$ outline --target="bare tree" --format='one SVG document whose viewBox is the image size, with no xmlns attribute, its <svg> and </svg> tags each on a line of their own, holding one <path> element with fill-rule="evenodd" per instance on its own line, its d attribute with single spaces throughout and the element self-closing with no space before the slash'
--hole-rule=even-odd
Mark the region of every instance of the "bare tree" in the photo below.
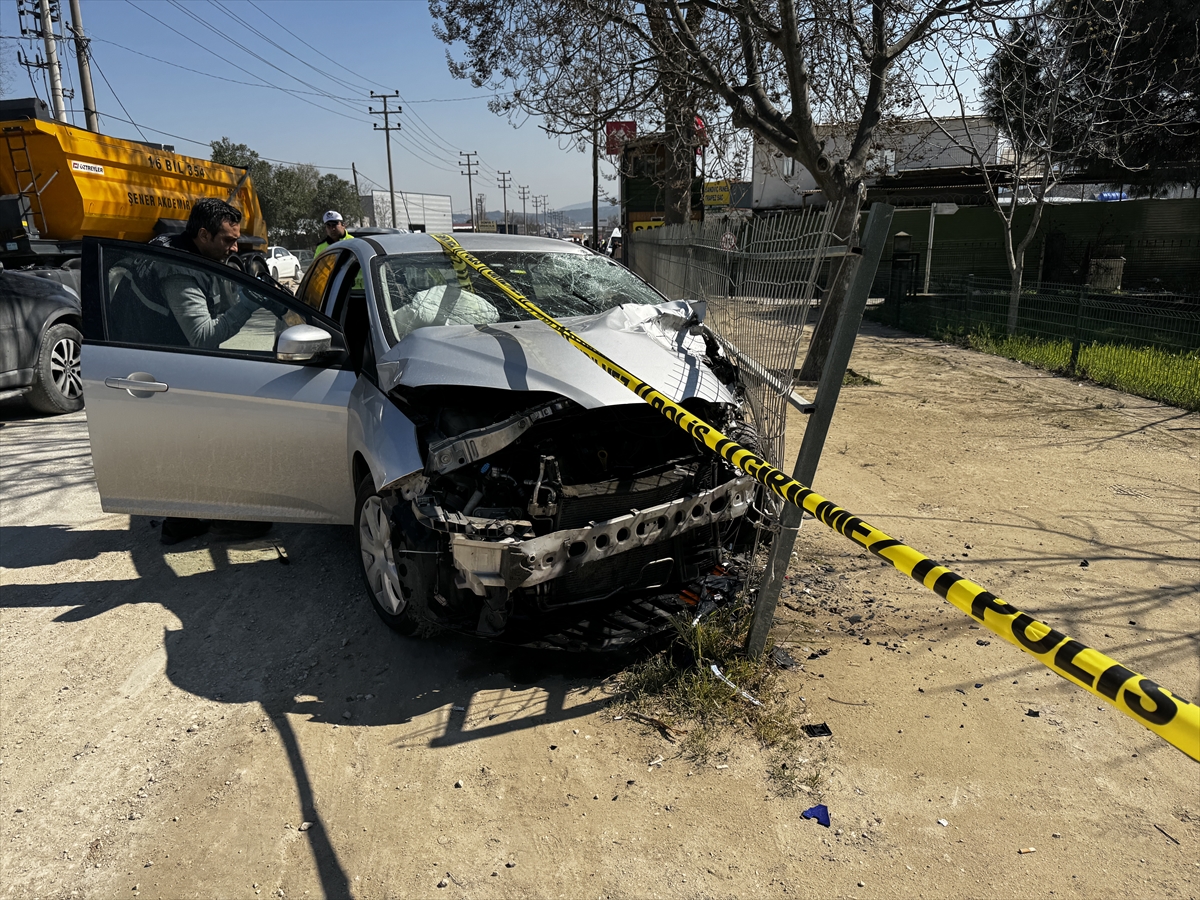
<svg viewBox="0 0 1200 900">
<path fill-rule="evenodd" d="M 667 222 L 684 222 L 690 215 L 691 186 L 697 143 L 695 119 L 709 110 L 699 85 L 686 77 L 687 61 L 683 50 L 669 42 L 671 23 L 664 4 L 637 5 L 618 0 L 429 0 L 437 36 L 451 48 L 446 55 L 451 74 L 497 92 L 489 108 L 519 125 L 532 115 L 541 118 L 548 133 L 567 137 L 577 148 L 593 152 L 593 219 L 598 215 L 599 193 L 598 158 L 605 121 L 630 117 L 637 119 L 643 130 L 662 133 L 663 169 L 658 175 L 663 189 Z M 644 39 L 643 31 L 658 34 L 662 58 Z M 625 16 L 634 15 L 640 27 L 630 30 Z M 700 17 L 699 6 L 683 16 Z"/>
<path fill-rule="evenodd" d="M 439 38 L 467 49 L 464 61 L 451 60 L 451 70 L 481 85 L 506 86 L 509 92 L 494 105 L 497 111 L 521 110 L 546 117 L 552 128 L 599 121 L 585 113 L 591 96 L 604 98 L 594 107 L 613 112 L 657 109 L 676 163 L 695 150 L 694 115 L 702 107 L 709 109 L 708 130 L 749 129 L 763 141 L 810 170 L 827 202 L 841 206 L 836 230 L 852 246 L 857 240 L 864 181 L 878 128 L 913 105 L 908 79 L 893 80 L 892 73 L 903 59 L 916 59 L 938 46 L 956 47 L 973 37 L 978 23 L 1014 5 L 1014 0 L 502 0 L 430 0 Z M 851 255 L 826 293 L 818 326 L 799 377 L 817 381 L 858 259 Z M 682 220 L 684 178 L 679 178 L 668 211 L 671 220 Z"/>
<path fill-rule="evenodd" d="M 987 22 L 978 42 L 966 45 L 955 55 L 938 46 L 929 58 L 936 61 L 913 78 L 914 94 L 943 135 L 970 156 L 981 175 L 987 195 L 1003 225 L 1005 258 L 1012 282 L 1006 329 L 1012 333 L 1017 327 L 1026 253 L 1038 231 L 1047 200 L 1063 179 L 1099 167 L 1104 171 L 1137 167 L 1127 158 L 1129 148 L 1142 145 L 1137 135 L 1163 125 L 1151 112 L 1155 91 L 1151 59 L 1125 51 L 1139 37 L 1129 24 L 1137 0 L 1029 0 L 1008 19 Z M 930 103 L 949 99 L 957 108 L 962 127 L 947 127 L 947 119 L 934 116 Z M 999 147 L 992 132 L 972 129 L 967 121 L 978 105 L 1000 130 Z M 980 96 L 968 96 L 965 86 L 981 84 Z M 1018 216 L 1018 209 L 1032 209 L 1028 218 Z"/>
</svg>

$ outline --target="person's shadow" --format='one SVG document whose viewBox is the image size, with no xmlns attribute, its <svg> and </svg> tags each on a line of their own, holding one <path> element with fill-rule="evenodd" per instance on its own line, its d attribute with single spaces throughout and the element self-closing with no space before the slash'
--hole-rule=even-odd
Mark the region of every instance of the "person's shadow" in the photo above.
<svg viewBox="0 0 1200 900">
<path fill-rule="evenodd" d="M 92 559 L 104 552 L 129 551 L 138 577 L 127 580 L 5 586 L 0 608 L 71 607 L 53 620 L 67 626 L 134 603 L 161 604 L 184 624 L 164 633 L 168 678 L 176 687 L 207 699 L 230 704 L 260 703 L 281 736 L 293 774 L 307 837 L 326 896 L 350 896 L 350 882 L 316 806 L 312 785 L 289 715 L 307 714 L 312 721 L 355 727 L 394 725 L 453 704 L 469 705 L 475 695 L 498 695 L 515 684 L 537 684 L 546 693 L 539 713 L 501 706 L 469 727 L 463 714 L 432 718 L 447 724 L 415 730 L 404 739 L 440 748 L 596 712 L 606 700 L 571 703 L 569 693 L 614 670 L 624 659 L 549 651 L 537 653 L 450 635 L 424 641 L 403 638 L 389 631 L 372 613 L 358 569 L 357 548 L 350 528 L 276 525 L 266 540 L 228 545 L 202 536 L 169 548 L 159 544 L 157 521 L 134 516 L 128 531 L 11 525 L 0 527 L 0 565 L 10 568 L 41 566 L 69 559 Z M 188 560 L 203 560 L 202 571 L 188 572 Z"/>
</svg>

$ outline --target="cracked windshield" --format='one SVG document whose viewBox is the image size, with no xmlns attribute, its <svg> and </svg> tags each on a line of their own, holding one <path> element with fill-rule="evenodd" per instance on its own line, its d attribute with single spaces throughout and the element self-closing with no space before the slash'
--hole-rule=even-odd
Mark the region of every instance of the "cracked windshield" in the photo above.
<svg viewBox="0 0 1200 900">
<path fill-rule="evenodd" d="M 375 269 L 382 322 L 391 329 L 388 339 L 393 345 L 417 328 L 433 325 L 480 325 L 531 318 L 483 276 L 462 266 L 458 269 L 444 253 L 398 255 L 384 258 Z M 621 266 L 604 257 L 574 253 L 481 252 L 475 256 L 511 285 L 556 319 L 596 314 L 626 303 L 651 304 L 662 302 L 663 298 Z"/>
</svg>

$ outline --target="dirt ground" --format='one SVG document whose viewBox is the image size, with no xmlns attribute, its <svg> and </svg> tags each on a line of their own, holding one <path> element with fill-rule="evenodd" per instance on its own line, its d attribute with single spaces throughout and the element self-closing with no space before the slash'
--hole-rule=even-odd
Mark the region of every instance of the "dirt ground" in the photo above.
<svg viewBox="0 0 1200 900">
<path fill-rule="evenodd" d="M 774 756 L 735 736 L 705 765 L 690 761 L 654 729 L 613 715 L 605 660 L 518 653 L 454 636 L 418 643 L 392 635 L 373 616 L 361 586 L 349 529 L 276 526 L 273 544 L 229 545 L 202 539 L 164 548 L 150 519 L 103 514 L 94 488 L 84 415 L 38 420 L 13 404 L 1 409 L 0 896 L 5 897 L 846 897 L 1196 897 L 1200 892 L 1200 769 L 1176 749 L 974 624 L 946 603 L 811 521 L 803 529 L 775 635 L 804 664 L 782 683 L 834 737 L 806 740 L 791 762 L 811 790 L 781 797 Z M 814 488 L 1043 620 L 1193 700 L 1200 694 L 1200 416 L 959 349 L 866 327 L 851 365 L 880 384 L 845 389 Z M 816 801 L 829 806 L 829 830 L 799 814 Z"/>
</svg>

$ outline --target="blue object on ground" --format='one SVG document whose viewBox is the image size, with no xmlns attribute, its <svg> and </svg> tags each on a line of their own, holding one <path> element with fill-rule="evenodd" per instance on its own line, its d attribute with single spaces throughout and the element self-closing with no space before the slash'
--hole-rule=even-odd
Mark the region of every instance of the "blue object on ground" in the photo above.
<svg viewBox="0 0 1200 900">
<path fill-rule="evenodd" d="M 801 814 L 803 819 L 815 819 L 823 826 L 827 828 L 830 827 L 830 822 L 828 810 L 826 805 L 821 804 L 808 809 Z"/>
</svg>

